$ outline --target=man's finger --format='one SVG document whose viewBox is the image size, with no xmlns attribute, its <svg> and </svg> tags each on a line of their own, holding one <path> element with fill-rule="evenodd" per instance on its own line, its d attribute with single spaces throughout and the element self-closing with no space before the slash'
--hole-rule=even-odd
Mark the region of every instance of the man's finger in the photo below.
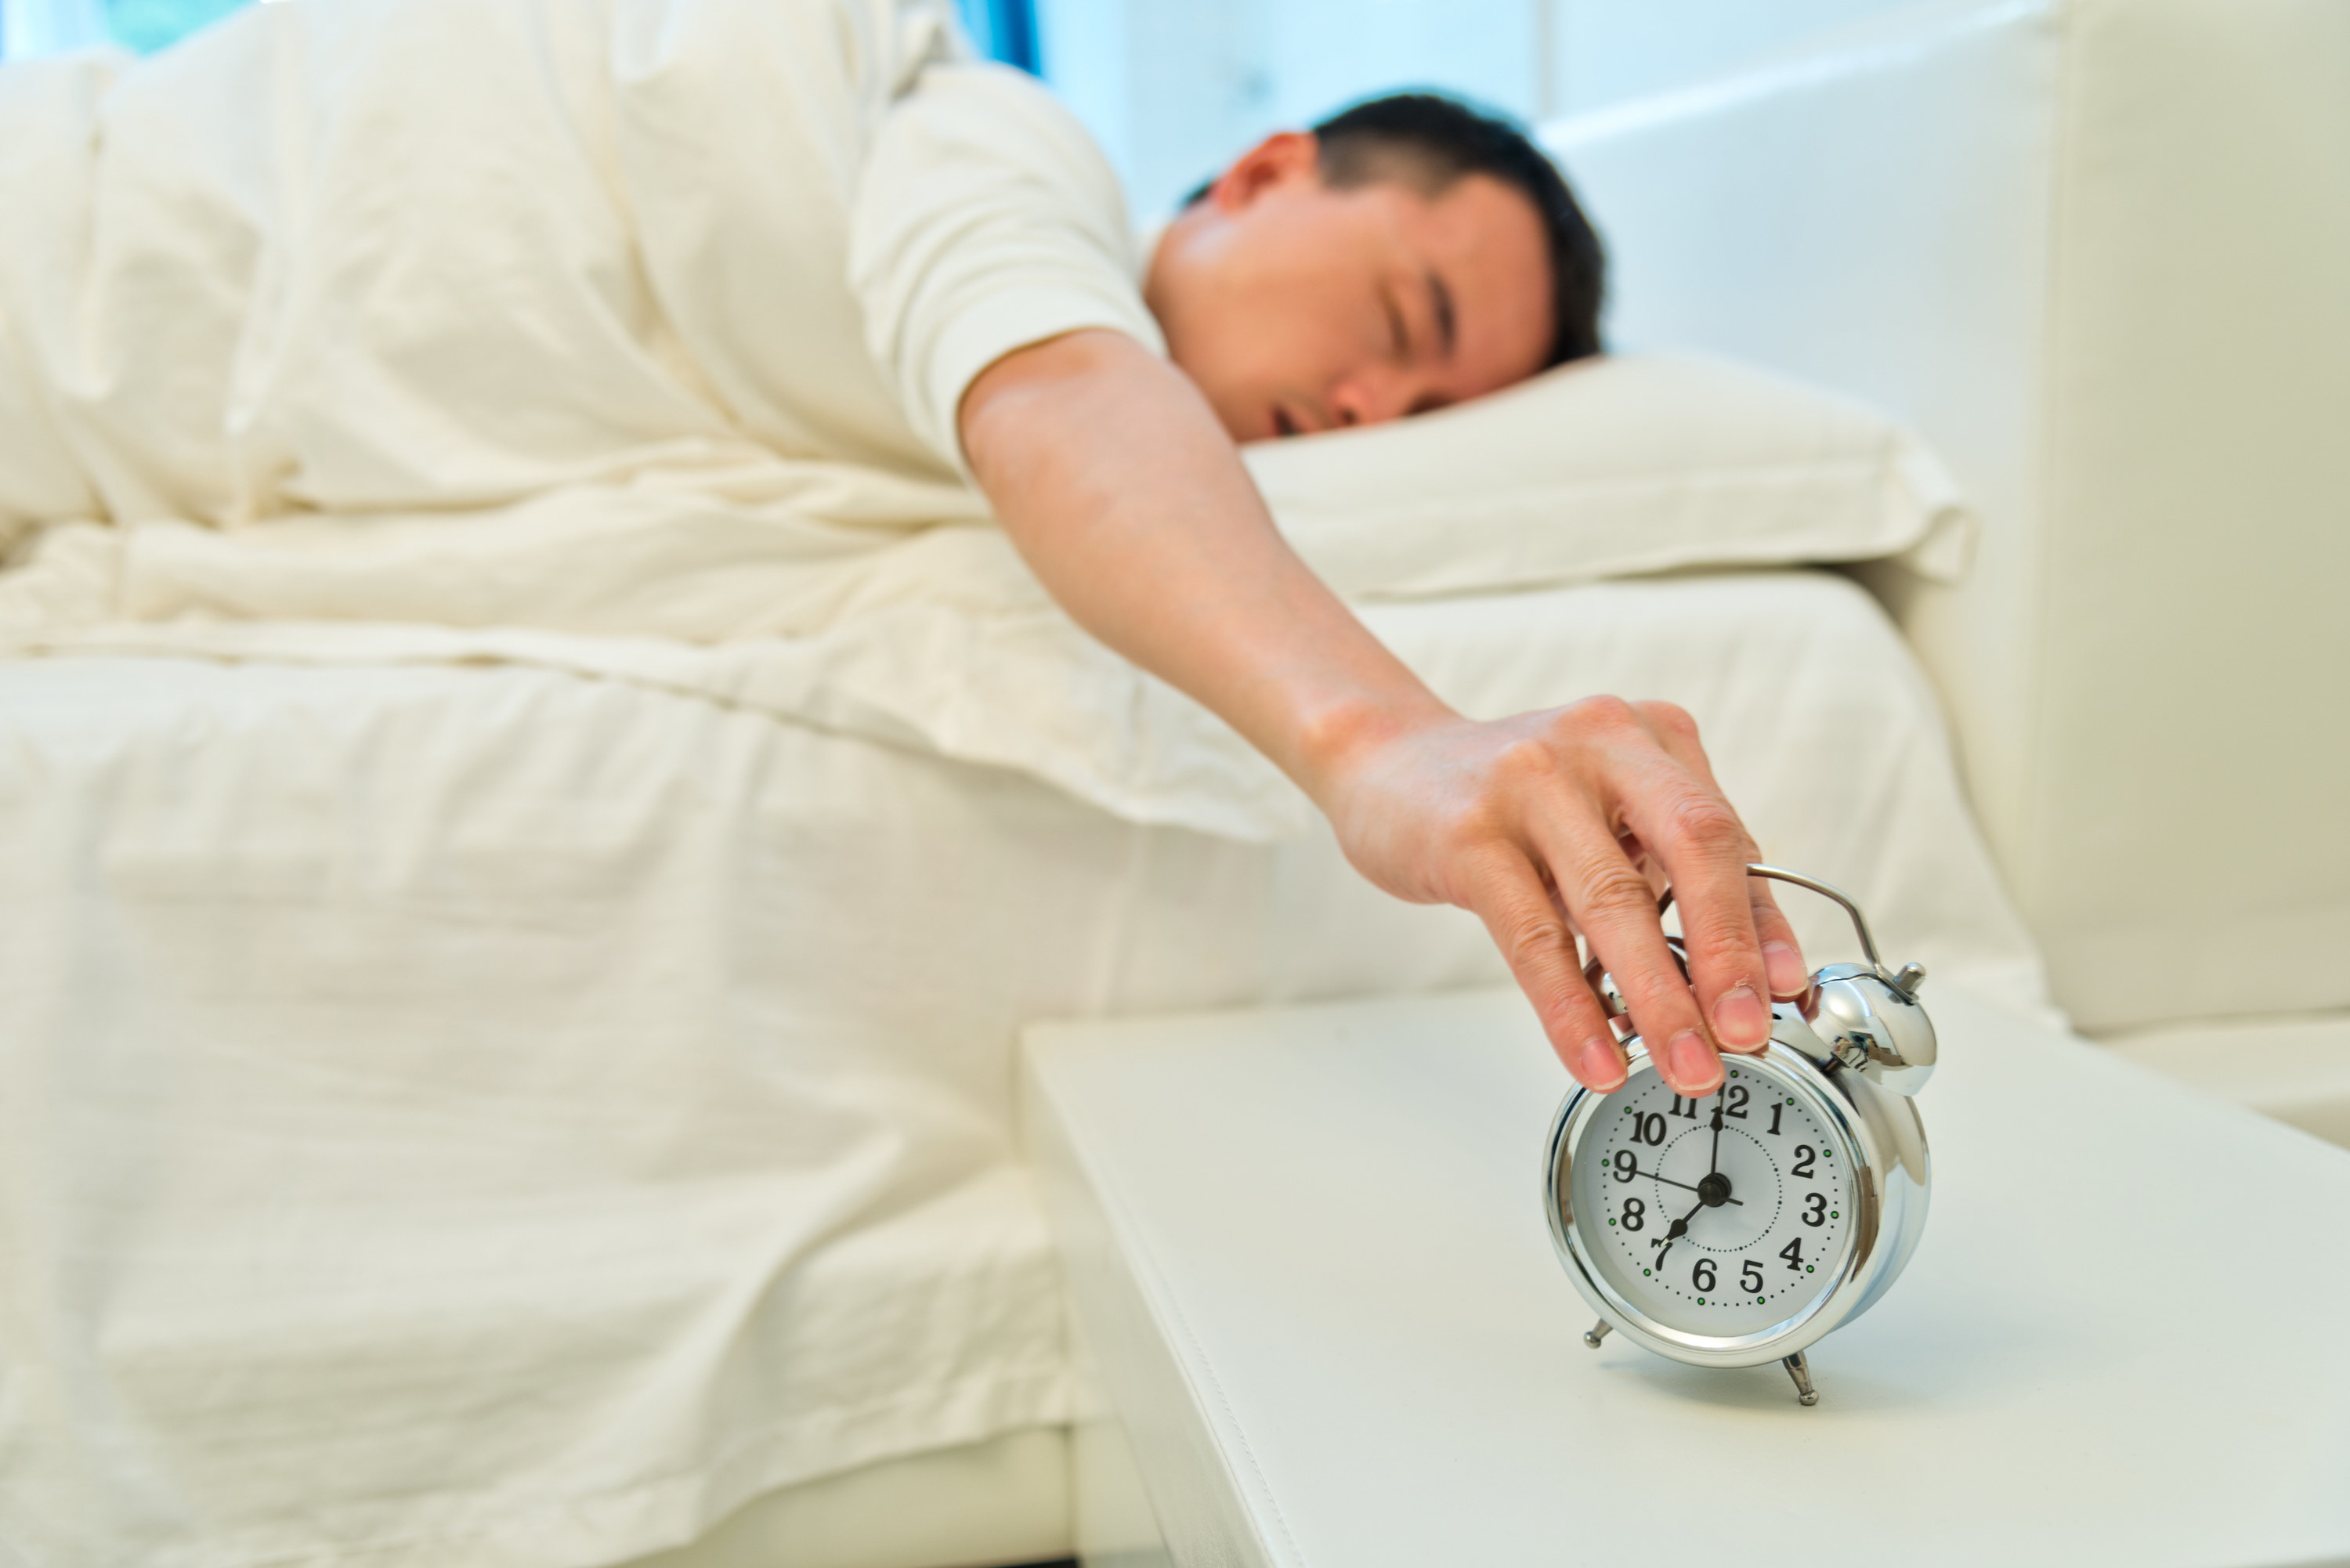
<svg viewBox="0 0 2350 1568">
<path fill-rule="evenodd" d="M 1778 907 L 1769 879 L 1750 876 L 1752 916 L 1762 949 L 1773 996 L 1782 1002 L 1802 997 L 1809 984 L 1809 973 L 1791 924 Z"/>
<path fill-rule="evenodd" d="M 1720 1062 L 1686 978 L 1667 946 L 1648 881 L 1628 860 L 1607 824 L 1578 814 L 1567 798 L 1551 797 L 1534 808 L 1526 827 L 1575 922 L 1610 976 L 1666 1081 L 1678 1092 L 1693 1098 L 1711 1093 L 1722 1079 Z"/>
<path fill-rule="evenodd" d="M 1486 854 L 1466 881 L 1467 902 L 1483 922 L 1534 1008 L 1555 1053 L 1577 1082 L 1604 1094 L 1620 1086 L 1626 1077 L 1626 1058 L 1597 1001 L 1583 978 L 1574 935 L 1559 904 L 1531 864 L 1514 849 L 1497 847 Z"/>
<path fill-rule="evenodd" d="M 1648 757 L 1619 753 L 1627 776 L 1610 782 L 1643 846 L 1666 866 L 1676 893 L 1692 984 L 1714 1044 L 1725 1049 L 1752 1054 L 1768 1047 L 1772 984 L 1756 927 L 1753 887 L 1745 867 L 1757 856 L 1753 842 L 1734 810 L 1715 786 L 1691 718 L 1671 703 L 1646 702 L 1635 709 L 1655 748 Z"/>
<path fill-rule="evenodd" d="M 1750 909 L 1756 935 L 1760 940 L 1772 996 L 1787 1001 L 1801 995 L 1808 986 L 1809 975 L 1799 941 L 1778 905 L 1773 885 L 1767 878 L 1748 877 Z M 1714 774 L 1692 720 L 1684 726 L 1673 716 L 1687 719 L 1686 713 L 1669 704 L 1643 702 L 1634 704 L 1635 711 L 1663 749 L 1692 776 L 1726 803 L 1728 797 Z"/>
</svg>

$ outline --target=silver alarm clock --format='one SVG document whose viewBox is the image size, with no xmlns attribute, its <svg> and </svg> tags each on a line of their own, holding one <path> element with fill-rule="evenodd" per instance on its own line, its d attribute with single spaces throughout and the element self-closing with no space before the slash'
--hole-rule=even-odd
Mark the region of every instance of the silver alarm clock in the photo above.
<svg viewBox="0 0 2350 1568">
<path fill-rule="evenodd" d="M 1620 1089 L 1603 1095 L 1580 1087 L 1567 1096 L 1552 1127 L 1544 1168 L 1544 1202 L 1557 1255 L 1599 1319 L 1584 1341 L 1595 1350 L 1612 1328 L 1655 1353 L 1702 1366 L 1736 1367 L 1782 1361 L 1805 1407 L 1816 1403 L 1804 1350 L 1875 1303 L 1900 1273 L 1920 1238 L 1931 1180 L 1926 1135 L 1912 1100 L 1936 1063 L 1936 1033 L 1917 998 L 1923 967 L 1886 968 L 1858 908 L 1835 888 L 1796 873 L 1756 864 L 1748 870 L 1833 898 L 1849 912 L 1868 963 L 1822 968 L 1800 1000 L 1774 1004 L 1771 1044 L 1757 1055 L 1724 1054 L 1724 1084 L 1706 1100 L 1685 1100 L 1664 1084 L 1638 1035 L 1626 1038 L 1629 1075 Z M 1587 974 L 1613 1016 L 1624 1015 L 1622 998 L 1595 963 Z"/>
</svg>

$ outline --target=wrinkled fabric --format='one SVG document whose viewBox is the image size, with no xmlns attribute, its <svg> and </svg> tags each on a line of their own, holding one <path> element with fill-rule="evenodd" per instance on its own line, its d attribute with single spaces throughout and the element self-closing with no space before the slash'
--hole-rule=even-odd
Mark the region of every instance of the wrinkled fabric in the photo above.
<svg viewBox="0 0 2350 1568">
<path fill-rule="evenodd" d="M 1050 1241 L 1017 1160 L 1015 1030 L 1030 1018 L 1163 1012 L 1504 982 L 1503 961 L 1473 916 L 1388 898 L 1354 874 L 1326 831 L 1261 845 L 1120 820 L 1019 774 L 783 722 L 743 706 L 542 667 L 369 661 L 98 657 L 0 660 L 0 1558 L 51 1568 L 585 1568 L 685 1540 L 766 1487 L 1073 1414 Z M 2029 1006 L 2037 966 L 1963 808 L 1930 696 L 1875 603 L 1835 576 L 1771 572 L 1376 607 L 1374 628 L 1451 703 L 1492 714 L 1627 690 L 1682 703 L 1767 857 L 1836 882 L 1860 900 L 1887 954 Z M 1828 901 L 1790 891 L 1783 901 L 1814 963 L 1855 955 L 1850 927 Z"/>
<path fill-rule="evenodd" d="M 969 59 L 940 0 L 296 0 L 255 8 L 136 67 L 102 55 L 0 69 L 0 308 L 12 367 L 0 424 L 0 515 L 241 524 L 305 509 L 340 513 L 484 505 L 647 471 L 770 460 L 834 462 L 953 483 L 953 408 L 972 374 L 1021 343 L 1087 326 L 1111 327 L 1157 348 L 1114 175 L 1076 121 L 1031 78 Z"/>
<path fill-rule="evenodd" d="M 951 423 L 962 385 L 990 360 L 1034 337 L 1104 325 L 1157 347 L 1115 178 L 1076 122 L 1029 78 L 962 59 L 942 4 L 871 0 L 294 0 L 253 10 L 134 68 L 101 56 L 0 69 L 0 517 L 53 524 L 0 579 L 0 642 L 20 652 L 117 643 L 120 622 L 166 623 L 179 650 L 212 656 L 300 634 L 222 632 L 212 621 L 419 623 L 403 658 L 499 656 L 443 628 L 525 628 L 603 636 L 591 661 L 829 725 L 1034 773 L 1115 810 L 1260 837 L 1306 821 L 1295 792 L 1210 716 L 1099 649 L 1044 602 L 1000 535 L 975 494 L 959 477 Z"/>
</svg>

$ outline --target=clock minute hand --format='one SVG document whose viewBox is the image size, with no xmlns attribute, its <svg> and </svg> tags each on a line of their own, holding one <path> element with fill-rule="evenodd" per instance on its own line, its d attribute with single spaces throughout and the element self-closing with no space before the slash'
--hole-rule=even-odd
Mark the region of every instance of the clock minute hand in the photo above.
<svg viewBox="0 0 2350 1568">
<path fill-rule="evenodd" d="M 1696 1192 L 1700 1190 L 1699 1187 L 1664 1177 L 1654 1171 L 1643 1171 L 1638 1168 L 1636 1158 L 1631 1169 L 1631 1179 L 1644 1177 L 1661 1183 L 1674 1186 L 1682 1189 Z M 1742 1200 L 1731 1197 L 1725 1200 L 1730 1203 L 1742 1206 Z"/>
</svg>

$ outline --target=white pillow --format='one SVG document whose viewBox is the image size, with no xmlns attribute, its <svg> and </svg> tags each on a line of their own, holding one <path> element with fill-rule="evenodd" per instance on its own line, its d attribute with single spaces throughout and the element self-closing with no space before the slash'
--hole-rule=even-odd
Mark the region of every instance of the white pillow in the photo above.
<svg viewBox="0 0 2350 1568">
<path fill-rule="evenodd" d="M 1814 389 L 1720 361 L 1676 354 L 1581 360 L 1474 403 L 1387 425 L 1251 445 L 1243 456 L 1284 533 L 1326 582 L 1354 597 L 1405 597 L 1545 586 L 1689 567 L 1856 561 L 1897 556 L 1937 581 L 1956 580 L 1967 565 L 1974 521 L 1941 462 L 1915 435 L 1860 405 Z"/>
</svg>

